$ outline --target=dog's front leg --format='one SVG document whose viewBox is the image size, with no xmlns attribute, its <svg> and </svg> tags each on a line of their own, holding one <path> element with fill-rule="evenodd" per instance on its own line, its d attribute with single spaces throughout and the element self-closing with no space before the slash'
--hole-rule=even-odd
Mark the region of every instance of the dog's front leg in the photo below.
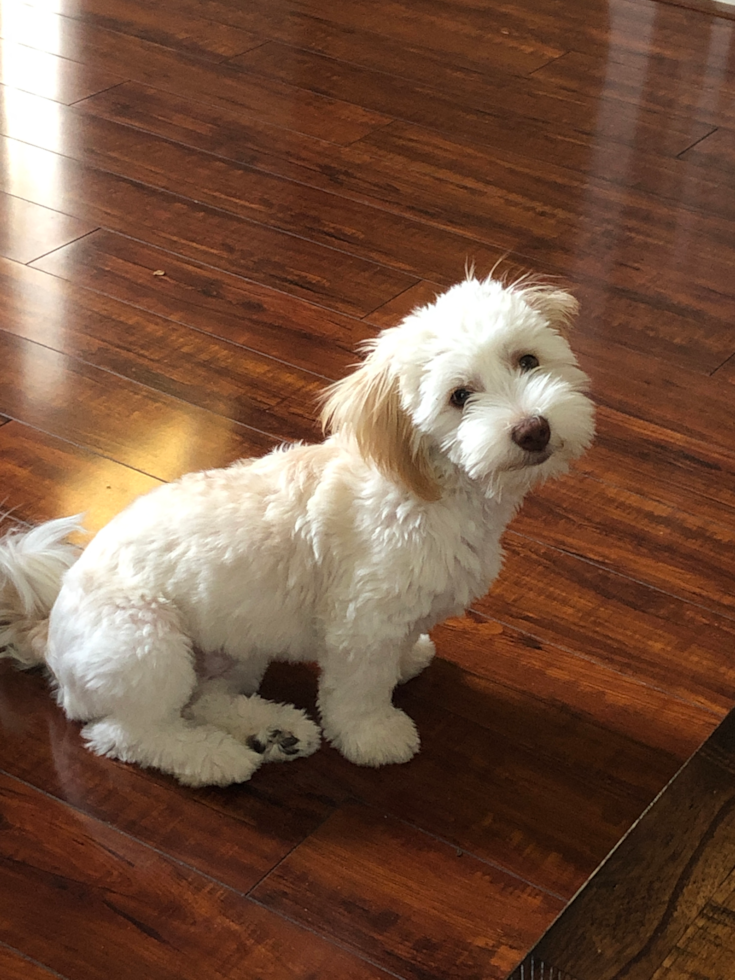
<svg viewBox="0 0 735 980">
<path fill-rule="evenodd" d="M 416 727 L 411 718 L 392 704 L 391 696 L 394 688 L 401 678 L 402 645 L 376 645 L 374 640 L 359 648 L 357 643 L 332 645 L 321 660 L 322 669 L 319 687 L 319 705 L 325 737 L 350 761 L 358 765 L 375 766 L 409 761 L 419 749 L 420 741 Z"/>
</svg>

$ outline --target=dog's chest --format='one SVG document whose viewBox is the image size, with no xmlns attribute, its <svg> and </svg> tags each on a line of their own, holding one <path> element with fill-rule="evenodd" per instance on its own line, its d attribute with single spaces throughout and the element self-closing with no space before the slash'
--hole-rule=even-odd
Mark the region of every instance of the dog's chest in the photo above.
<svg viewBox="0 0 735 980">
<path fill-rule="evenodd" d="M 463 611 L 475 599 L 485 594 L 500 571 L 502 560 L 501 535 L 513 511 L 495 504 L 484 503 L 473 507 L 467 506 L 436 518 L 428 524 L 420 554 L 416 556 L 415 569 L 429 602 L 428 620 L 435 622 Z"/>
</svg>

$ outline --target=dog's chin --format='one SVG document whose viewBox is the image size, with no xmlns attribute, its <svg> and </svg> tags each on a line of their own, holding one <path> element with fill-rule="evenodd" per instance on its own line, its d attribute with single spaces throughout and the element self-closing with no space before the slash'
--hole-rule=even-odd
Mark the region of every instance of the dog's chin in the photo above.
<svg viewBox="0 0 735 980">
<path fill-rule="evenodd" d="M 547 462 L 554 455 L 552 451 L 545 451 L 541 452 L 528 453 L 526 460 L 522 463 L 522 468 L 531 468 L 540 466 Z"/>
<path fill-rule="evenodd" d="M 543 465 L 555 456 L 554 451 L 549 450 L 540 452 L 525 452 L 523 458 L 516 462 L 510 463 L 499 469 L 499 472 L 505 472 L 512 473 L 521 472 L 525 470 L 531 470 Z"/>
</svg>

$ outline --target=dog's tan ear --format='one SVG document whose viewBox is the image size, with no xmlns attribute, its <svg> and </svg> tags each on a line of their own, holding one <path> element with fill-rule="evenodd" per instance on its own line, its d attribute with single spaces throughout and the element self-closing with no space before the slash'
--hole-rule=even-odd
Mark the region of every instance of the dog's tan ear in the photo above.
<svg viewBox="0 0 735 980">
<path fill-rule="evenodd" d="M 541 284 L 531 284 L 521 288 L 523 299 L 530 307 L 540 313 L 548 321 L 550 325 L 566 338 L 575 318 L 579 311 L 579 304 L 575 297 L 569 293 L 553 286 Z"/>
<path fill-rule="evenodd" d="M 353 435 L 363 456 L 373 461 L 386 476 L 403 484 L 421 498 L 429 501 L 440 499 L 441 491 L 428 455 L 425 437 L 417 434 L 408 415 L 401 405 L 398 380 L 370 356 L 363 365 L 351 375 L 329 387 L 324 393 L 321 419 L 325 430 L 349 432 Z"/>
</svg>

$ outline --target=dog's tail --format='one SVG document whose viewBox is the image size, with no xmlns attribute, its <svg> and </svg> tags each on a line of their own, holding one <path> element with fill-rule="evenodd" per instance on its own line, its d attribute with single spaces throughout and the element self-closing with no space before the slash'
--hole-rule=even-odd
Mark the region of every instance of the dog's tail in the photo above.
<svg viewBox="0 0 735 980">
<path fill-rule="evenodd" d="M 49 614 L 59 592 L 64 573 L 79 557 L 80 549 L 66 541 L 69 535 L 82 529 L 79 515 L 50 521 L 28 531 L 13 530 L 0 540 L 0 657 L 12 657 L 22 667 L 29 668 L 44 662 Z"/>
</svg>

